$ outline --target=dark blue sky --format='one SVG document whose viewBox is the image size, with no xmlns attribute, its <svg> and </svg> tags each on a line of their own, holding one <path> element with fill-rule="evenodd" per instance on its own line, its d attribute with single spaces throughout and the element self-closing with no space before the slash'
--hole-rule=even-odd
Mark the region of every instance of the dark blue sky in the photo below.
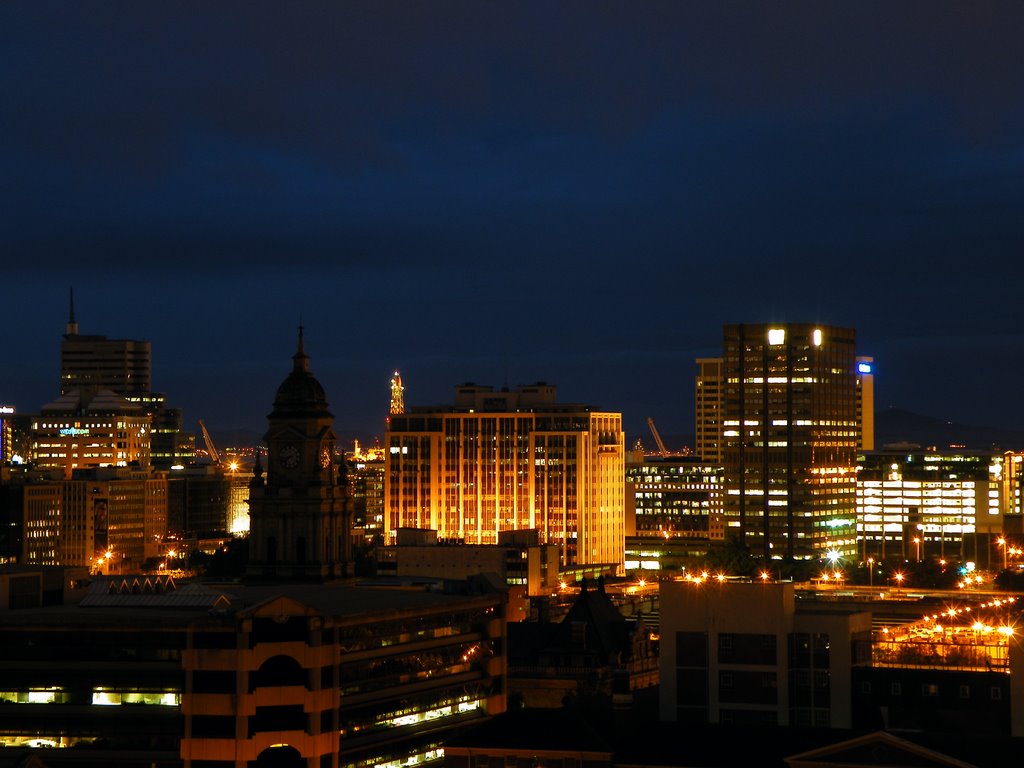
<svg viewBox="0 0 1024 768">
<path fill-rule="evenodd" d="M 689 3 L 335 3 L 6 3 L 0 6 L 0 275 L 4 316 L 0 400 L 28 412 L 55 398 L 68 286 L 75 286 L 80 331 L 153 341 L 154 385 L 185 411 L 188 425 L 261 430 L 277 385 L 288 370 L 300 314 L 314 371 L 326 387 L 340 432 L 382 433 L 391 370 L 402 370 L 410 404 L 450 403 L 453 384 L 555 382 L 561 398 L 623 411 L 629 434 L 650 441 L 643 420 L 652 415 L 665 435 L 692 430 L 694 358 L 718 353 L 723 322 L 810 321 L 857 327 L 860 353 L 876 357 L 878 402 L 952 420 L 1024 428 L 1018 392 L 1024 373 L 1024 338 L 1018 315 L 1024 270 L 1024 5 L 1019 2 L 705 2 Z"/>
</svg>

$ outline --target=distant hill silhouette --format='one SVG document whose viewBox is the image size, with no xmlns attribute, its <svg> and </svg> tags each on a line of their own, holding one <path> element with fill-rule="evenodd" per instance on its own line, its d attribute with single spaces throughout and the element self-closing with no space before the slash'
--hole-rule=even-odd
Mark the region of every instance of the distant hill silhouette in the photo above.
<svg viewBox="0 0 1024 768">
<path fill-rule="evenodd" d="M 934 446 L 941 449 L 953 445 L 979 450 L 1024 450 L 1024 432 L 1011 429 L 962 424 L 926 416 L 901 409 L 890 408 L 883 410 L 877 410 L 875 416 L 875 448 L 880 449 L 886 444 L 904 442 L 917 443 L 923 447 Z"/>
</svg>

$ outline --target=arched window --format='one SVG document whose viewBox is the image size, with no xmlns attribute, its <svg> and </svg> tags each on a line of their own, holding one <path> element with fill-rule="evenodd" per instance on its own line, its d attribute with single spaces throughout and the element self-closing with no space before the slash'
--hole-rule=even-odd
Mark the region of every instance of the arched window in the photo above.
<svg viewBox="0 0 1024 768">
<path fill-rule="evenodd" d="M 257 671 L 250 673 L 250 691 L 254 691 L 256 688 L 298 686 L 308 687 L 308 672 L 293 658 L 286 655 L 276 655 L 266 660 Z"/>
<path fill-rule="evenodd" d="M 250 768 L 305 768 L 307 762 L 301 755 L 298 750 L 288 745 L 276 745 L 263 750 L 259 755 L 256 761 L 249 761 Z"/>
</svg>

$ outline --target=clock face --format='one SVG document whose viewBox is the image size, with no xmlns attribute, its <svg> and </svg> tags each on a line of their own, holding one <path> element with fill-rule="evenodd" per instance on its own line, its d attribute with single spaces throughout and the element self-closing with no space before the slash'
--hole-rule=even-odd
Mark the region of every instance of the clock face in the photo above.
<svg viewBox="0 0 1024 768">
<path fill-rule="evenodd" d="M 327 447 L 323 447 L 320 453 L 320 464 L 323 469 L 327 469 L 331 466 L 332 460 L 331 450 Z"/>
<path fill-rule="evenodd" d="M 279 451 L 279 457 L 281 464 L 285 467 L 290 469 L 295 467 L 299 464 L 300 453 L 298 448 L 293 445 L 286 445 Z"/>
</svg>

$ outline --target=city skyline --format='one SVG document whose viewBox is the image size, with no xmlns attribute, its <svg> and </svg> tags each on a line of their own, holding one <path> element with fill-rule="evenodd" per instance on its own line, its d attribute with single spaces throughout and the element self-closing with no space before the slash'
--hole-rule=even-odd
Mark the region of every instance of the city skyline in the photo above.
<svg viewBox="0 0 1024 768">
<path fill-rule="evenodd" d="M 641 7 L 530 4 L 490 12 L 470 4 L 305 6 L 226 5 L 122 8 L 107 14 L 70 6 L 57 16 L 23 3 L 0 8 L 0 35 L 9 65 L 0 76 L 10 105 L 0 137 L 0 163 L 9 181 L 0 197 L 6 310 L 0 402 L 30 414 L 58 396 L 60 344 L 72 285 L 81 333 L 152 341 L 153 388 L 182 410 L 189 430 L 202 418 L 215 429 L 263 432 L 267 393 L 282 378 L 297 324 L 305 324 L 312 366 L 327 392 L 339 432 L 383 435 L 392 370 L 401 370 L 408 406 L 443 404 L 462 381 L 513 387 L 541 380 L 557 385 L 560 399 L 622 412 L 628 438 L 651 444 L 647 416 L 667 435 L 693 433 L 695 358 L 719 356 L 724 323 L 807 322 L 857 328 L 858 353 L 875 358 L 878 410 L 893 406 L 952 421 L 1024 429 L 1024 414 L 1011 406 L 1024 366 L 1012 275 L 1024 241 L 1018 222 L 1024 199 L 1024 85 L 1015 75 L 1018 5 L 886 4 L 727 8 L 715 3 Z"/>
</svg>

